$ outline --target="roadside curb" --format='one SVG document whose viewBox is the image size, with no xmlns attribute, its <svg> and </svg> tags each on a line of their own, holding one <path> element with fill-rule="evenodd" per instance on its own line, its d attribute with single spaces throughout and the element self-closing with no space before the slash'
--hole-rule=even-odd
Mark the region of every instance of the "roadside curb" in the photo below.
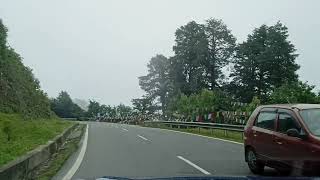
<svg viewBox="0 0 320 180">
<path fill-rule="evenodd" d="M 0 168 L 0 179 L 21 180 L 28 179 L 32 178 L 34 174 L 34 170 L 36 170 L 42 163 L 46 161 L 55 153 L 56 153 L 66 140 L 69 135 L 79 124 L 78 123 L 71 126 L 62 132 L 62 133 L 51 140 L 48 141 L 45 145 L 41 145 L 35 149 L 30 151 L 14 160 L 6 164 Z"/>
<path fill-rule="evenodd" d="M 81 139 L 78 144 L 80 151 L 77 157 L 75 162 L 74 162 L 72 166 L 67 172 L 61 179 L 64 180 L 70 180 L 72 178 L 79 168 L 82 162 L 86 152 L 87 147 L 88 137 L 89 125 L 87 124 L 85 128 L 85 131 L 82 135 Z"/>
</svg>

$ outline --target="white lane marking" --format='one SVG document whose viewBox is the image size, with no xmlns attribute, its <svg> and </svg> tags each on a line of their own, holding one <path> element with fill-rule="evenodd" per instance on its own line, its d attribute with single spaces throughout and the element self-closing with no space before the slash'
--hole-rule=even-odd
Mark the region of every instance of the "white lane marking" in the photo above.
<svg viewBox="0 0 320 180">
<path fill-rule="evenodd" d="M 156 129 L 166 131 L 174 132 L 184 134 L 192 135 L 201 137 L 213 139 L 217 140 L 231 143 L 236 144 L 243 145 L 245 144 L 234 141 L 230 140 L 229 140 L 218 138 L 207 136 L 202 135 L 198 134 L 191 133 L 179 131 L 166 129 L 159 128 L 145 127 L 140 126 L 140 128 L 145 128 Z"/>
<path fill-rule="evenodd" d="M 122 130 L 127 131 L 129 131 L 127 129 L 123 128 L 122 129 Z"/>
<path fill-rule="evenodd" d="M 177 156 L 177 157 L 185 162 L 195 168 L 201 172 L 206 175 L 210 175 L 211 174 L 207 171 L 203 169 L 197 165 L 186 159 L 181 156 Z"/>
<path fill-rule="evenodd" d="M 146 141 L 148 141 L 148 139 L 140 135 L 137 135 L 137 136 Z"/>
<path fill-rule="evenodd" d="M 71 168 L 67 173 L 62 179 L 63 180 L 70 180 L 76 172 L 80 166 L 84 157 L 86 151 L 88 139 L 88 126 L 89 126 L 87 123 L 86 131 L 84 137 L 83 143 L 79 154 L 75 162 Z"/>
</svg>

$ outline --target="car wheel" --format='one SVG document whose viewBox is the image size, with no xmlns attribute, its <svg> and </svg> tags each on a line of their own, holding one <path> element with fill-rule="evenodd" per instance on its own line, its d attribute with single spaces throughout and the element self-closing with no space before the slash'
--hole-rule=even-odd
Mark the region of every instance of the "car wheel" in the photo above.
<svg viewBox="0 0 320 180">
<path fill-rule="evenodd" d="M 257 174 L 262 174 L 264 172 L 264 168 L 265 164 L 263 162 L 259 161 L 256 154 L 252 148 L 248 148 L 250 149 L 247 149 L 246 153 L 246 157 L 249 169 L 250 169 L 252 173 Z"/>
</svg>

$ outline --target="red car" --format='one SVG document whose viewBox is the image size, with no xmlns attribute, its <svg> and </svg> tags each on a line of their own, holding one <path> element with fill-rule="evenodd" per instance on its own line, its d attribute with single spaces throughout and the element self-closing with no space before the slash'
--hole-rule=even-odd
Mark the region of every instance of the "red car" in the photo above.
<svg viewBox="0 0 320 180">
<path fill-rule="evenodd" d="M 290 173 L 320 172 L 320 105 L 316 104 L 286 104 L 284 105 L 266 105 L 258 107 L 252 114 L 245 127 L 244 135 L 245 155 L 245 159 L 251 171 L 255 174 L 259 174 L 263 173 L 265 165 L 274 168 L 283 173 Z"/>
</svg>

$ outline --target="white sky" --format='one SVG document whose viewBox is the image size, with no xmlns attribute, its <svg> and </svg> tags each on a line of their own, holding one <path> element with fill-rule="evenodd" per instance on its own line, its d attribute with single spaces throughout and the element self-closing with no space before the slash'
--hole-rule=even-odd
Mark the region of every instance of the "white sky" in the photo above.
<svg viewBox="0 0 320 180">
<path fill-rule="evenodd" d="M 280 19 L 289 29 L 290 39 L 295 45 L 300 55 L 297 60 L 301 67 L 299 71 L 300 79 L 320 87 L 319 77 L 320 53 L 320 38 L 319 34 L 320 30 L 320 1 L 314 0 L 218 0 L 106 0 L 0 0 L 0 16 L 9 30 L 9 43 L 24 59 L 24 64 L 32 68 L 36 77 L 40 80 L 42 88 L 52 97 L 56 97 L 59 91 L 64 90 L 68 91 L 73 98 L 94 99 L 106 104 L 115 105 L 121 103 L 130 104 L 130 99 L 139 97 L 144 93 L 139 87 L 137 77 L 146 74 L 147 70 L 146 66 L 150 58 L 158 53 L 168 56 L 172 55 L 172 47 L 174 43 L 174 33 L 177 28 L 192 20 L 200 23 L 209 18 L 221 18 L 232 31 L 241 43 L 253 29 L 263 24 L 272 25 Z"/>
</svg>

